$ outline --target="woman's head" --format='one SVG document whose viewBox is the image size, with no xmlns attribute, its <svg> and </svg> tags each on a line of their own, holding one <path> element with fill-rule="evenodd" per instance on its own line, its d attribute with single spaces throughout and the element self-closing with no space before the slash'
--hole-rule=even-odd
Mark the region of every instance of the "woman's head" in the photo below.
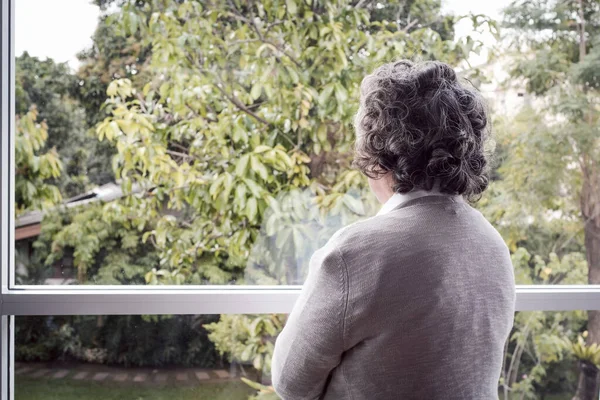
<svg viewBox="0 0 600 400">
<path fill-rule="evenodd" d="M 384 177 L 391 182 L 393 192 L 406 193 L 414 189 L 431 190 L 436 182 L 443 193 L 462 195 L 470 199 L 475 198 L 488 186 L 488 168 L 484 146 L 488 134 L 485 102 L 475 89 L 460 82 L 452 68 L 444 63 L 432 61 L 419 63 L 399 61 L 381 66 L 362 81 L 360 107 L 355 122 L 357 138 L 354 164 L 372 180 Z"/>
</svg>

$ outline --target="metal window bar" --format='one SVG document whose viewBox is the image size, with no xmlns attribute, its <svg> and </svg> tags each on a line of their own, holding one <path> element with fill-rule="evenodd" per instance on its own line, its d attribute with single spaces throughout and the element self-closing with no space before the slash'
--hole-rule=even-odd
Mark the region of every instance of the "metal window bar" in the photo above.
<svg viewBox="0 0 600 400">
<path fill-rule="evenodd" d="M 75 288 L 35 286 L 26 286 L 21 288 L 8 290 L 2 294 L 0 315 L 40 315 L 165 314 L 236 314 L 289 313 L 300 292 L 300 286 L 267 287 L 263 286 L 207 286 L 121 287 L 97 287 Z M 518 285 L 517 290 L 517 311 L 560 311 L 600 309 L 600 285 L 558 286 L 526 286 Z"/>
</svg>

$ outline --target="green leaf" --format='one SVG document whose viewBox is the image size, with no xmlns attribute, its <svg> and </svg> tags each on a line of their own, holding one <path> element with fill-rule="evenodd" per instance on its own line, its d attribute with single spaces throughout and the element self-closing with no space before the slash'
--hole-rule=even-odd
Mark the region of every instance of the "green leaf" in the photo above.
<svg viewBox="0 0 600 400">
<path fill-rule="evenodd" d="M 318 129 L 317 131 L 317 135 L 318 139 L 321 143 L 324 143 L 327 139 L 327 125 L 325 124 L 321 124 Z"/>
<path fill-rule="evenodd" d="M 268 172 L 266 166 L 259 160 L 257 156 L 251 156 L 250 158 L 250 162 L 252 170 L 259 175 L 262 179 L 266 181 L 268 178 Z"/>
<path fill-rule="evenodd" d="M 247 186 L 243 184 L 238 184 L 235 189 L 235 193 L 234 197 L 236 202 L 240 209 L 244 209 L 246 205 L 246 200 Z"/>
<path fill-rule="evenodd" d="M 262 192 L 262 188 L 254 181 L 250 179 L 243 178 L 243 180 L 246 185 L 251 192 L 254 197 L 260 197 Z"/>
<path fill-rule="evenodd" d="M 250 93 L 252 98 L 255 100 L 256 100 L 261 96 L 262 90 L 262 84 L 258 83 L 256 83 L 252 88 Z"/>
<path fill-rule="evenodd" d="M 293 84 L 297 84 L 299 81 L 299 76 L 294 67 L 288 66 L 286 66 L 286 69 L 290 77 Z"/>
<path fill-rule="evenodd" d="M 213 200 L 215 199 L 222 184 L 225 179 L 225 175 L 220 175 L 220 176 L 216 178 L 214 182 L 211 185 L 209 190 L 209 194 L 212 196 Z"/>
<path fill-rule="evenodd" d="M 347 91 L 341 83 L 337 82 L 335 84 L 335 95 L 338 102 L 338 104 L 342 104 L 346 102 L 348 99 L 348 93 Z"/>
<path fill-rule="evenodd" d="M 229 197 L 230 193 L 233 188 L 234 179 L 232 175 L 228 173 L 225 173 L 225 178 L 223 186 L 223 190 L 221 194 L 221 195 L 223 199 L 226 203 L 229 201 Z"/>
<path fill-rule="evenodd" d="M 337 51 L 338 57 L 338 58 L 342 64 L 343 68 L 347 68 L 348 66 L 347 58 L 343 50 L 343 49 L 338 47 Z"/>
<path fill-rule="evenodd" d="M 247 200 L 246 205 L 246 215 L 251 222 L 254 222 L 257 214 L 258 209 L 257 205 L 257 201 L 255 197 L 251 197 Z"/>
<path fill-rule="evenodd" d="M 332 84 L 328 84 L 319 95 L 318 101 L 321 106 L 326 106 L 332 94 L 334 89 L 334 85 Z"/>
<path fill-rule="evenodd" d="M 242 352 L 240 356 L 241 361 L 248 361 L 254 354 L 254 345 L 247 345 Z"/>
<path fill-rule="evenodd" d="M 235 124 L 233 128 L 233 133 L 232 137 L 233 141 L 237 143 L 241 141 L 246 142 L 248 141 L 248 135 L 246 129 L 238 124 Z"/>
<path fill-rule="evenodd" d="M 278 223 L 277 225 L 278 221 L 279 223 L 277 215 L 274 213 L 269 216 L 269 217 L 266 222 L 266 226 L 265 227 L 267 236 L 273 236 L 277 231 Z"/>
<path fill-rule="evenodd" d="M 117 95 L 117 81 L 112 81 L 108 86 L 107 91 L 107 95 L 111 97 L 113 97 Z"/>
<path fill-rule="evenodd" d="M 300 252 L 302 248 L 303 249 L 305 241 L 301 232 L 298 228 L 294 227 L 292 229 L 292 237 L 294 245 L 295 251 Z"/>
<path fill-rule="evenodd" d="M 115 137 L 120 135 L 121 131 L 116 121 L 112 121 L 108 124 L 108 128 L 105 131 L 106 138 L 110 141 Z"/>
<path fill-rule="evenodd" d="M 258 317 L 260 318 L 256 318 L 250 325 L 249 330 L 251 332 L 252 336 L 259 336 L 260 332 L 260 325 L 262 322 L 262 317 Z"/>
<path fill-rule="evenodd" d="M 244 177 L 247 173 L 249 163 L 250 159 L 250 155 L 246 154 L 245 154 L 237 161 L 235 172 L 236 170 L 236 175 L 240 177 Z"/>
<path fill-rule="evenodd" d="M 365 212 L 364 207 L 362 201 L 353 197 L 349 195 L 344 195 L 343 198 L 343 203 L 354 213 L 360 215 L 364 215 Z"/>
<path fill-rule="evenodd" d="M 254 149 L 254 153 L 258 154 L 263 153 L 272 149 L 272 147 L 264 145 L 259 145 Z"/>
<path fill-rule="evenodd" d="M 256 370 L 260 371 L 262 368 L 262 363 L 263 359 L 261 355 L 259 354 L 255 356 L 253 362 L 253 366 Z"/>
<path fill-rule="evenodd" d="M 297 11 L 297 9 L 296 0 L 286 0 L 286 4 L 288 13 L 291 15 L 296 15 Z"/>
<path fill-rule="evenodd" d="M 287 243 L 289 238 L 292 232 L 292 228 L 284 228 L 279 231 L 277 236 L 276 237 L 276 246 L 280 251 Z"/>
<path fill-rule="evenodd" d="M 241 377 L 241 380 L 246 384 L 252 388 L 259 391 L 272 391 L 272 388 L 250 380 L 244 377 Z"/>
<path fill-rule="evenodd" d="M 142 92 L 145 98 L 147 96 L 150 91 L 150 90 L 152 86 L 151 82 L 149 82 L 145 85 L 144 86 Z"/>
</svg>

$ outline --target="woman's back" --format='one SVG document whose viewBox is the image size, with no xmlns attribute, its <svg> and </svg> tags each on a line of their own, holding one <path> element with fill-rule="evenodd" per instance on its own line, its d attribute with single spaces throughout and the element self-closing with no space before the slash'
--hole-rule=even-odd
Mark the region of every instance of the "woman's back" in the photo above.
<svg viewBox="0 0 600 400">
<path fill-rule="evenodd" d="M 384 215 L 378 216 L 346 228 L 334 240 L 348 268 L 348 305 L 346 311 L 344 333 L 347 348 L 340 365 L 334 369 L 325 399 L 406 399 L 487 399 L 496 397 L 502 361 L 502 349 L 512 327 L 514 308 L 514 278 L 508 250 L 501 237 L 482 215 L 458 197 L 440 196 L 426 196 L 410 201 Z"/>
</svg>

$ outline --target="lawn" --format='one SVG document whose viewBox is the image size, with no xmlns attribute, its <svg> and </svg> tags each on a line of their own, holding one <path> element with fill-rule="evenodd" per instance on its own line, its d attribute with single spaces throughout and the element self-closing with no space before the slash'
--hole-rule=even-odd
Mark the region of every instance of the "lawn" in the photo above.
<svg viewBox="0 0 600 400">
<path fill-rule="evenodd" d="M 109 385 L 92 382 L 82 382 L 70 380 L 62 380 L 38 378 L 16 377 L 15 381 L 15 400 L 246 400 L 253 390 L 243 383 L 235 381 L 224 383 L 205 383 L 195 386 L 177 387 L 173 385 L 148 387 L 138 386 Z M 563 394 L 565 395 L 551 395 L 544 398 L 548 400 L 569 400 L 573 395 Z M 504 398 L 501 392 L 499 399 Z"/>
<path fill-rule="evenodd" d="M 129 386 L 100 384 L 92 382 L 76 382 L 72 380 L 40 379 L 34 379 L 18 376 L 15 380 L 15 400 L 205 400 L 245 400 L 252 391 L 248 386 L 241 382 L 213 383 L 205 383 L 191 387 L 183 387 L 169 386 L 157 387 Z"/>
</svg>

